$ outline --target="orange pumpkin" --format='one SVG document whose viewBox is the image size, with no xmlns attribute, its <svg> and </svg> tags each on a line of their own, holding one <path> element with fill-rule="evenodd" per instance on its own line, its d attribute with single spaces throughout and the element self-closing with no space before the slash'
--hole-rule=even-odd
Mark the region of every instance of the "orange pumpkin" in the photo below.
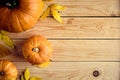
<svg viewBox="0 0 120 80">
<path fill-rule="evenodd" d="M 0 60 L 0 80 L 16 80 L 17 76 L 18 73 L 15 65 L 11 62 L 7 60 Z"/>
<path fill-rule="evenodd" d="M 31 28 L 37 21 L 41 14 L 41 9 L 42 11 L 43 5 L 42 0 L 0 0 L 0 29 L 1 29 L 11 32 L 19 32 L 24 31 Z"/>
<path fill-rule="evenodd" d="M 33 65 L 39 65 L 45 62 L 50 60 L 50 58 L 52 55 L 52 49 L 51 44 L 47 39 L 42 36 L 33 36 L 29 38 L 23 45 L 22 49 L 23 55 L 27 61 L 28 61 Z"/>
</svg>

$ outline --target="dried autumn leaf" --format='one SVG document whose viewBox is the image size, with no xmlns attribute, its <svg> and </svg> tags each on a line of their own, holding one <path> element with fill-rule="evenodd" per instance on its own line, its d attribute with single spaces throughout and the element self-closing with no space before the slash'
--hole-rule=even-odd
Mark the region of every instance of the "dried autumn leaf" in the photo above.
<svg viewBox="0 0 120 80">
<path fill-rule="evenodd" d="M 8 46 L 12 48 L 14 48 L 14 44 L 12 40 L 7 36 L 6 35 L 2 35 L 2 39 L 1 40 Z"/>
<path fill-rule="evenodd" d="M 0 32 L 0 41 L 2 38 L 2 34 Z"/>
<path fill-rule="evenodd" d="M 41 4 L 42 6 L 41 5 L 42 9 L 44 8 L 45 4 L 45 2 L 43 0 Z"/>
<path fill-rule="evenodd" d="M 50 2 L 54 0 L 42 0 L 45 1 Z"/>
<path fill-rule="evenodd" d="M 63 22 L 61 16 L 60 18 L 60 14 L 58 13 L 59 12 L 53 9 L 51 9 L 51 12 L 54 18 L 55 19 L 59 22 L 62 23 Z"/>
<path fill-rule="evenodd" d="M 29 80 L 30 76 L 30 73 L 28 68 L 26 68 L 24 74 L 24 76 L 25 80 Z"/>
<path fill-rule="evenodd" d="M 21 75 L 20 80 L 25 80 L 23 75 Z"/>
<path fill-rule="evenodd" d="M 50 63 L 50 61 L 48 61 L 43 63 L 39 65 L 38 66 L 38 67 L 43 68 L 48 67 Z"/>
<path fill-rule="evenodd" d="M 52 4 L 51 7 L 52 9 L 59 10 L 65 10 L 66 7 L 58 4 Z"/>
<path fill-rule="evenodd" d="M 48 16 L 50 12 L 50 8 L 48 7 L 44 12 L 40 18 L 40 19 L 44 19 Z"/>
<path fill-rule="evenodd" d="M 7 56 L 11 54 L 10 50 L 6 47 L 4 45 L 0 44 L 0 58 L 6 57 Z"/>
<path fill-rule="evenodd" d="M 42 78 L 36 76 L 32 76 L 29 80 L 42 80 Z"/>
<path fill-rule="evenodd" d="M 4 30 L 1 30 L 1 34 L 4 35 L 6 35 L 10 33 Z"/>
</svg>

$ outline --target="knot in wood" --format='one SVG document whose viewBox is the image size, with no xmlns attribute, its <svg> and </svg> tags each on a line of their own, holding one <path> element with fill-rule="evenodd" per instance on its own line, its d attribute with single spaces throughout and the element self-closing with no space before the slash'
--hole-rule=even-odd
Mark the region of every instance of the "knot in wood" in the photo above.
<svg viewBox="0 0 120 80">
<path fill-rule="evenodd" d="M 98 70 L 94 70 L 93 72 L 93 76 L 96 77 L 97 77 L 101 74 L 100 73 Z"/>
</svg>

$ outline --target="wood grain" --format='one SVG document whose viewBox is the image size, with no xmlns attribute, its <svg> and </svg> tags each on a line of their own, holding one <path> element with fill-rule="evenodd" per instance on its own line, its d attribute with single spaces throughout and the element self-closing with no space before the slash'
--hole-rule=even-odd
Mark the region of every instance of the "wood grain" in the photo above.
<svg viewBox="0 0 120 80">
<path fill-rule="evenodd" d="M 53 54 L 52 61 L 120 61 L 120 40 L 49 40 L 53 45 Z M 17 40 L 15 41 L 16 45 L 16 51 L 14 51 L 14 54 L 10 56 L 6 57 L 6 59 L 8 59 L 12 61 L 26 61 L 23 58 L 21 50 L 21 46 L 23 45 L 24 40 Z"/>
<path fill-rule="evenodd" d="M 63 19 L 63 24 L 61 24 L 56 21 L 50 16 L 44 20 L 38 21 L 33 28 L 24 32 L 18 33 L 10 33 L 9 35 L 13 40 L 15 44 L 16 48 L 16 50 L 12 50 L 13 55 L 12 53 L 11 55 L 0 59 L 7 59 L 11 61 L 17 66 L 19 74 L 17 80 L 20 80 L 19 77 L 25 69 L 27 67 L 29 67 L 32 76 L 39 76 L 43 78 L 43 80 L 120 80 L 120 0 L 54 0 L 54 1 L 47 4 L 57 3 L 65 6 L 68 8 L 64 11 L 60 13 Z M 29 63 L 23 58 L 21 48 L 24 42 L 28 37 L 32 36 L 34 35 L 41 35 L 46 37 L 52 43 L 53 47 L 53 54 L 52 61 L 49 67 L 45 68 L 36 68 L 38 67 L 33 66 Z M 101 74 L 97 77 L 93 77 L 93 74 L 92 76 L 94 70 L 98 70 Z M 1 40 L 0 43 L 1 45 Z"/>
<path fill-rule="evenodd" d="M 42 35 L 48 38 L 119 38 L 120 40 L 120 18 L 82 18 L 80 17 L 76 18 L 72 17 L 74 18 L 63 18 L 65 23 L 61 24 L 50 18 L 48 18 L 42 21 L 40 21 L 34 26 L 35 27 L 27 31 L 19 33 L 14 34 L 12 33 L 11 32 L 10 37 L 16 39 L 23 38 L 27 38 L 33 35 Z"/>
<path fill-rule="evenodd" d="M 39 76 L 43 78 L 43 80 L 120 80 L 120 67 L 119 62 L 52 62 L 48 68 L 43 68 L 41 69 L 34 66 L 31 66 L 29 63 L 25 62 L 14 62 L 14 63 L 17 67 L 19 71 L 19 75 L 23 72 L 26 67 L 28 67 L 30 71 L 32 76 Z M 98 77 L 94 77 L 92 74 L 94 70 L 98 70 L 100 74 Z"/>
<path fill-rule="evenodd" d="M 66 10 L 62 12 L 62 16 L 120 16 L 120 6 L 119 2 L 120 4 L 119 0 L 58 0 L 60 1 L 56 0 L 52 3 L 56 3 L 66 6 L 67 8 Z"/>
</svg>

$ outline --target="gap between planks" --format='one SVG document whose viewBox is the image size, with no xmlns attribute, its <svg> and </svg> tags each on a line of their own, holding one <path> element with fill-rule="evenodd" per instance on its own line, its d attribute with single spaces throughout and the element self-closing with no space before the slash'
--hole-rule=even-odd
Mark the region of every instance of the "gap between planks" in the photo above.
<svg viewBox="0 0 120 80">
<path fill-rule="evenodd" d="M 120 18 L 120 16 L 60 16 L 63 18 Z M 47 16 L 47 18 L 54 18 L 51 16 Z"/>
<path fill-rule="evenodd" d="M 65 16 L 120 16 L 120 3 L 119 5 L 120 1 L 118 0 L 61 0 L 57 1 L 59 0 L 54 0 L 53 3 L 57 3 L 65 6 L 68 8 L 64 11 L 60 13 L 62 14 L 60 15 Z"/>
<path fill-rule="evenodd" d="M 48 66 L 50 67 L 44 68 L 38 68 L 26 62 L 15 62 L 13 63 L 17 66 L 19 74 L 19 75 L 23 72 L 26 67 L 28 67 L 30 71 L 32 76 L 38 76 L 43 78 L 43 80 L 119 80 L 120 78 L 120 67 L 119 69 L 120 65 L 119 62 L 98 62 L 100 63 L 96 62 L 53 62 Z M 94 70 L 95 70 L 99 71 L 100 75 L 97 77 L 95 77 L 92 75 Z"/>
<path fill-rule="evenodd" d="M 46 18 L 46 19 L 42 21 L 38 21 L 33 28 L 23 32 L 19 33 L 10 33 L 9 36 L 13 39 L 25 39 L 31 36 L 36 35 L 42 35 L 49 39 L 66 39 L 64 38 L 69 39 L 120 39 L 120 18 L 63 18 L 64 22 L 65 23 L 61 24 L 57 22 L 53 19 L 49 18 Z M 49 24 L 46 24 L 47 23 Z"/>
<path fill-rule="evenodd" d="M 120 38 L 47 38 L 47 40 L 120 40 Z M 13 38 L 13 40 L 26 40 L 26 38 Z"/>
<path fill-rule="evenodd" d="M 48 40 L 52 43 L 53 49 L 53 54 L 52 61 L 114 61 L 119 62 L 120 60 L 120 53 L 119 55 L 120 51 L 119 49 L 120 47 L 120 40 Z M 16 51 L 13 52 L 14 54 L 10 56 L 6 57 L 6 59 L 9 59 L 13 61 L 25 61 L 22 55 L 21 47 L 25 40 L 16 40 L 14 41 L 16 46 Z"/>
</svg>

